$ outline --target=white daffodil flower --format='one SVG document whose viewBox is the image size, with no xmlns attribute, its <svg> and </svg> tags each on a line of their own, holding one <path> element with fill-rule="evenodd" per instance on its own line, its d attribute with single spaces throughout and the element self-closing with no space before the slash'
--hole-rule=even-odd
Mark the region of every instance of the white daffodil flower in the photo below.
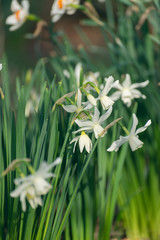
<svg viewBox="0 0 160 240">
<path fill-rule="evenodd" d="M 129 142 L 129 144 L 131 148 L 132 151 L 138 150 L 137 149 L 142 147 L 143 143 L 141 140 L 139 140 L 138 134 L 146 130 L 149 125 L 151 124 L 151 120 L 148 120 L 146 124 L 142 127 L 136 130 L 136 127 L 138 123 L 138 120 L 135 114 L 133 114 L 133 124 L 129 135 L 124 137 L 122 136 L 120 136 L 120 139 L 113 142 L 111 146 L 106 150 L 109 151 L 118 151 L 119 147 L 125 143 L 125 142 Z"/>
<path fill-rule="evenodd" d="M 80 136 L 78 136 L 72 139 L 72 142 L 71 140 L 70 144 L 74 142 L 75 142 L 73 150 L 73 152 L 75 152 L 75 148 L 78 141 L 79 139 L 79 146 L 80 152 L 82 152 L 85 146 L 86 151 L 89 153 L 91 151 L 92 147 L 92 142 L 90 138 L 88 136 L 84 131 L 82 131 Z"/>
<path fill-rule="evenodd" d="M 145 82 L 131 84 L 131 79 L 129 74 L 126 74 L 125 80 L 124 80 L 122 84 L 120 84 L 120 83 L 113 87 L 119 90 L 115 92 L 114 92 L 110 97 L 115 101 L 121 98 L 121 100 L 128 106 L 126 107 L 130 107 L 133 99 L 140 98 L 146 99 L 145 98 L 147 97 L 144 95 L 138 90 L 135 88 L 146 87 L 149 83 L 149 81 L 148 80 L 144 81 Z"/>
<path fill-rule="evenodd" d="M 32 208 L 36 208 L 38 205 L 42 206 L 42 202 L 41 195 L 43 195 L 47 194 L 52 187 L 45 179 L 56 176 L 52 173 L 49 173 L 49 169 L 50 170 L 58 164 L 62 163 L 61 162 L 61 158 L 57 158 L 53 163 L 48 165 L 46 162 L 43 162 L 38 170 L 33 174 L 26 177 L 21 178 L 17 179 L 14 180 L 15 185 L 17 185 L 17 188 L 13 191 L 10 194 L 10 196 L 14 198 L 20 196 L 20 199 L 22 206 L 23 211 L 26 211 L 26 199 L 27 199 L 32 207 Z"/>
<path fill-rule="evenodd" d="M 63 105 L 61 106 L 65 109 L 64 110 L 70 113 L 76 112 L 75 113 L 77 114 L 81 112 L 83 110 L 87 110 L 91 108 L 91 107 L 90 105 L 86 105 L 85 107 L 83 106 L 81 101 L 82 97 L 82 93 L 81 93 L 80 89 L 78 89 L 77 94 L 77 105 Z"/>
<path fill-rule="evenodd" d="M 100 73 L 98 72 L 92 73 L 94 72 L 89 72 L 85 75 L 84 84 L 88 82 L 93 82 L 97 87 L 98 85 L 98 81 L 97 80 L 100 75 Z"/>
<path fill-rule="evenodd" d="M 43 203 L 41 198 L 40 196 L 36 194 L 35 188 L 32 186 L 31 182 L 26 182 L 24 183 L 19 185 L 17 189 L 16 189 L 10 193 L 10 196 L 14 198 L 20 196 L 20 200 L 22 205 L 22 210 L 25 211 L 26 211 L 26 199 L 27 199 L 33 209 L 37 208 L 38 205 L 42 206 Z"/>
<path fill-rule="evenodd" d="M 40 99 L 40 96 L 33 90 L 32 90 L 30 99 L 27 101 L 25 108 L 25 117 L 28 117 L 35 112 L 38 112 L 38 108 Z"/>
<path fill-rule="evenodd" d="M 111 76 L 107 78 L 105 78 L 106 83 L 104 88 L 100 93 L 97 99 L 98 101 L 99 99 L 103 108 L 103 110 L 107 110 L 108 108 L 114 104 L 114 102 L 111 98 L 107 96 L 108 93 L 111 89 L 112 88 L 116 86 L 119 82 L 118 80 L 114 82 L 114 78 Z"/>
<path fill-rule="evenodd" d="M 97 88 L 98 84 L 98 80 L 97 80 L 100 74 L 99 72 L 94 72 L 96 73 L 90 72 L 89 71 L 86 75 L 85 73 L 84 80 L 83 84 L 87 84 L 85 83 L 90 82 L 94 83 L 94 84 Z M 88 84 L 85 88 L 85 90 L 91 90 L 95 91 L 95 89 Z"/>
<path fill-rule="evenodd" d="M 71 15 L 75 13 L 76 12 L 76 8 L 75 8 L 71 5 L 79 5 L 80 1 L 81 0 L 55 0 L 52 6 L 51 11 L 52 20 L 53 22 L 57 22 L 62 16 L 65 13 L 69 15 Z"/>
<path fill-rule="evenodd" d="M 13 31 L 21 27 L 26 20 L 26 19 L 29 14 L 29 4 L 28 0 L 22 0 L 21 6 L 20 4 L 19 4 L 17 0 L 12 0 L 11 5 L 11 10 L 13 13 L 11 16 L 7 17 L 6 22 L 6 24 L 11 25 L 12 25 L 9 30 L 12 31 Z"/>
<path fill-rule="evenodd" d="M 2 69 L 2 64 L 0 64 L 0 72 Z"/>
<path fill-rule="evenodd" d="M 76 119 L 75 121 L 80 128 L 79 130 L 75 131 L 75 133 L 79 132 L 80 131 L 86 131 L 84 130 L 91 132 L 93 131 L 95 135 L 96 140 L 100 135 L 104 129 L 101 125 L 110 115 L 112 111 L 112 105 L 105 114 L 104 114 L 100 117 L 99 118 L 100 113 L 98 109 L 95 107 L 94 117 L 93 115 L 92 120 L 93 121 L 89 120 L 82 120 Z"/>
</svg>

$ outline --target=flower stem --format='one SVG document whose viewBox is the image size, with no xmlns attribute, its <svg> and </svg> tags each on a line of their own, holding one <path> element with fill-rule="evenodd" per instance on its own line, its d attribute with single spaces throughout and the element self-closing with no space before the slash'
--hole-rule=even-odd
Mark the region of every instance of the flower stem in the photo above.
<svg viewBox="0 0 160 240">
<path fill-rule="evenodd" d="M 126 127 L 120 122 L 118 122 L 118 123 L 127 135 L 129 135 L 130 134 Z"/>
<path fill-rule="evenodd" d="M 37 16 L 33 14 L 29 14 L 27 17 L 27 20 L 33 21 L 37 22 L 43 20 Z"/>
<path fill-rule="evenodd" d="M 77 181 L 77 183 L 72 194 L 72 196 L 65 213 L 63 217 L 62 222 L 60 226 L 59 230 L 56 237 L 56 240 L 58 240 L 60 237 L 66 222 L 67 218 L 70 213 L 72 206 L 73 203 L 75 198 L 80 184 L 86 170 L 88 166 L 94 151 L 98 143 L 98 139 L 95 143 L 93 148 L 91 152 L 88 157 L 87 161 L 85 162 L 84 166 L 81 171 L 81 172 Z"/>
</svg>

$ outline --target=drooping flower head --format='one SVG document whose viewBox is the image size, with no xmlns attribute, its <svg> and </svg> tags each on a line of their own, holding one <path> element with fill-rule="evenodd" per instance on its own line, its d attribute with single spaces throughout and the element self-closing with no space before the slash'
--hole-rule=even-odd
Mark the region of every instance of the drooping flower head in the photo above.
<svg viewBox="0 0 160 240">
<path fill-rule="evenodd" d="M 74 142 L 75 142 L 73 150 L 73 152 L 75 152 L 75 148 L 78 141 L 79 141 L 79 146 L 80 152 L 82 152 L 84 148 L 85 148 L 88 153 L 91 151 L 92 147 L 92 142 L 90 138 L 88 136 L 83 130 L 81 133 L 82 134 L 72 139 L 72 142 L 71 140 L 70 144 Z"/>
<path fill-rule="evenodd" d="M 147 97 L 144 95 L 138 90 L 135 88 L 146 87 L 149 83 L 149 81 L 148 80 L 144 81 L 145 82 L 131 84 L 131 79 L 129 74 L 126 74 L 126 76 L 122 84 L 120 84 L 120 83 L 113 87 L 119 90 L 115 92 L 110 96 L 112 100 L 116 101 L 117 100 L 120 98 L 127 106 L 128 107 L 130 107 L 133 99 L 140 98 L 146 99 L 145 98 Z"/>
<path fill-rule="evenodd" d="M 78 5 L 80 1 L 81 0 L 55 0 L 52 6 L 51 11 L 52 20 L 53 22 L 57 22 L 62 16 L 65 13 L 69 15 L 71 15 L 75 13 L 76 12 L 76 8 L 75 8 L 71 5 Z"/>
<path fill-rule="evenodd" d="M 20 199 L 22 206 L 23 211 L 26 211 L 26 199 L 27 199 L 32 207 L 33 208 L 35 209 L 38 205 L 42 206 L 42 202 L 41 195 L 43 195 L 47 194 L 52 187 L 46 180 L 47 179 L 51 177 L 56 176 L 48 171 L 52 169 L 52 168 L 61 163 L 61 158 L 57 158 L 53 163 L 48 165 L 46 162 L 43 162 L 38 170 L 33 174 L 26 177 L 15 179 L 14 182 L 17 187 L 15 190 L 10 193 L 10 196 L 14 198 L 20 196 Z"/>
<path fill-rule="evenodd" d="M 148 120 L 146 124 L 142 127 L 136 130 L 137 124 L 138 124 L 138 120 L 135 114 L 133 112 L 133 124 L 129 135 L 124 137 L 125 136 L 120 136 L 120 139 L 113 142 L 111 146 L 106 150 L 109 151 L 118 151 L 119 147 L 125 143 L 125 142 L 129 142 L 129 144 L 131 148 L 132 151 L 138 150 L 137 149 L 142 147 L 143 143 L 140 139 L 139 140 L 138 134 L 146 130 L 149 125 L 151 124 L 151 120 Z"/>
<path fill-rule="evenodd" d="M 103 108 L 103 110 L 106 110 L 115 103 L 114 102 L 109 96 L 107 96 L 110 90 L 118 84 L 119 82 L 118 80 L 114 82 L 114 78 L 111 76 L 107 78 L 105 78 L 106 83 L 103 89 L 100 93 L 97 99 L 98 101 L 99 99 Z"/>
<path fill-rule="evenodd" d="M 101 116 L 100 117 L 100 113 L 99 111 L 95 106 L 94 116 L 93 114 L 92 120 L 81 120 L 77 119 L 75 120 L 76 124 L 81 128 L 74 133 L 81 131 L 86 131 L 84 130 L 91 132 L 93 131 L 95 135 L 96 140 L 100 135 L 104 129 L 101 125 L 102 125 L 105 120 L 109 117 L 112 111 L 112 107 L 110 107 L 106 113 Z"/>
<path fill-rule="evenodd" d="M 12 31 L 13 31 L 21 27 L 26 20 L 26 19 L 29 14 L 29 4 L 28 0 L 22 0 L 21 6 L 20 4 L 19 4 L 17 0 L 12 0 L 11 5 L 11 11 L 14 13 L 8 17 L 7 16 L 6 23 L 6 24 L 11 25 L 12 25 L 9 30 Z"/>
</svg>

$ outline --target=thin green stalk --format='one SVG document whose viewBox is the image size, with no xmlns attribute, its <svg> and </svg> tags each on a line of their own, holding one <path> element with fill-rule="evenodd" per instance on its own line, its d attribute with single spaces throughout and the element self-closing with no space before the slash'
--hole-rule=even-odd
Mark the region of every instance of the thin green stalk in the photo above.
<svg viewBox="0 0 160 240">
<path fill-rule="evenodd" d="M 129 144 L 126 144 L 124 145 L 119 158 L 118 161 L 117 172 L 116 170 L 114 183 L 113 190 L 111 200 L 109 203 L 110 203 L 110 206 L 107 207 L 107 212 L 106 210 L 105 218 L 104 231 L 102 235 L 102 239 L 107 240 L 111 239 L 110 238 L 110 235 L 114 213 L 117 198 L 119 183 L 122 175 L 122 171 L 124 163 L 126 156 L 128 145 Z M 109 210 L 109 214 L 108 212 Z"/>
<path fill-rule="evenodd" d="M 113 183 L 113 188 L 110 199 L 107 203 L 105 215 L 104 230 L 102 234 L 102 239 L 107 240 L 111 239 L 110 238 L 110 234 L 113 220 L 115 207 L 117 199 L 118 193 L 119 184 L 121 179 L 123 167 L 127 152 L 128 145 L 126 142 L 125 144 L 122 148 L 120 155 L 119 159 L 118 157 L 117 169 L 114 177 L 113 182 L 114 183 L 110 182 L 111 186 Z M 137 108 L 137 103 L 135 103 L 133 110 L 133 112 L 136 112 Z M 111 192 L 111 187 L 110 184 L 108 187 L 108 191 Z M 129 129 L 131 124 L 132 119 L 129 122 Z M 108 193 L 106 194 L 110 196 L 110 194 Z"/>
<path fill-rule="evenodd" d="M 64 151 L 65 153 L 67 142 L 68 144 L 68 139 L 70 135 L 70 132 L 72 128 L 72 124 L 70 124 L 72 117 L 72 115 L 71 115 L 69 123 L 69 127 L 67 131 L 63 145 L 60 153 L 60 156 L 63 160 Z M 61 168 L 61 164 L 57 166 L 56 170 L 55 174 L 56 172 L 56 177 L 53 189 L 53 191 L 51 192 L 55 193 L 58 181 Z M 52 210 L 51 206 L 48 210 L 47 219 L 46 217 L 45 222 L 49 222 Z M 45 224 L 44 233 L 44 237 L 47 231 L 48 225 L 48 224 Z M 53 198 L 52 201 L 53 203 Z"/>
<path fill-rule="evenodd" d="M 106 0 L 106 4 L 105 2 L 106 6 L 107 20 L 108 25 L 113 28 L 115 27 L 114 14 L 114 10 L 112 4 L 113 6 L 113 1 L 111 0 Z"/>
<path fill-rule="evenodd" d="M 87 160 L 83 168 L 77 181 L 77 183 L 75 187 L 70 201 L 67 208 L 65 213 L 63 217 L 63 219 L 58 232 L 55 240 L 59 240 L 59 239 L 61 235 L 66 222 L 67 218 L 70 213 L 73 203 L 73 202 L 75 198 L 80 184 L 86 170 L 90 161 L 94 151 L 98 143 L 98 139 L 95 143 L 93 148 L 90 154 L 89 155 Z"/>
</svg>

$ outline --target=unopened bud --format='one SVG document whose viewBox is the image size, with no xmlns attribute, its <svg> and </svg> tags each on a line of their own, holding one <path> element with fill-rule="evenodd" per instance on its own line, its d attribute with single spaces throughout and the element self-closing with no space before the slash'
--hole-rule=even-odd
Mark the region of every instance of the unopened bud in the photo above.
<svg viewBox="0 0 160 240">
<path fill-rule="evenodd" d="M 94 97 L 90 94 L 88 94 L 87 97 L 89 102 L 94 106 L 98 105 L 97 104 L 97 102 L 95 98 L 96 97 Z"/>
</svg>

